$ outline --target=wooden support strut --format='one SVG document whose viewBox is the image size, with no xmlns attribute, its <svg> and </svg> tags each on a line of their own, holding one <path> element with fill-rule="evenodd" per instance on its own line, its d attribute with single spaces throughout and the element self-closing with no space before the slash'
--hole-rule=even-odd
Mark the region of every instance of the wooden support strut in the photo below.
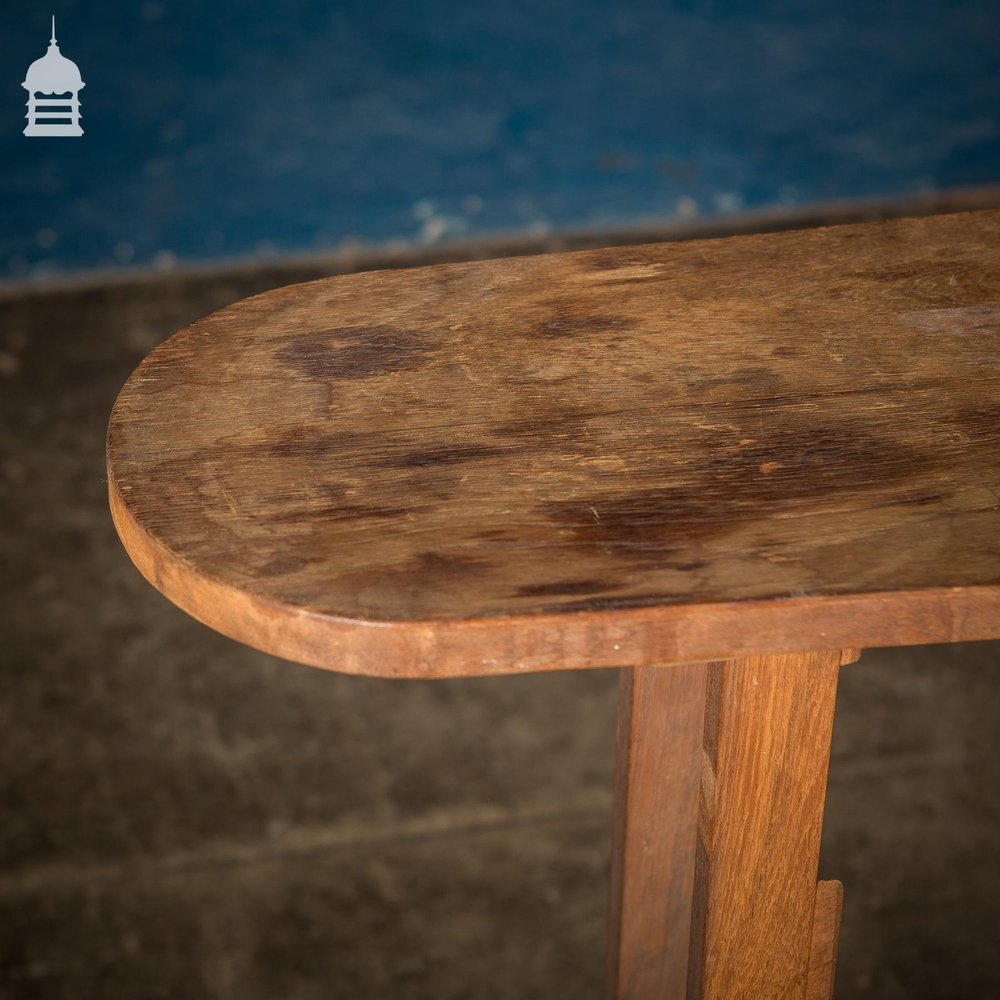
<svg viewBox="0 0 1000 1000">
<path fill-rule="evenodd" d="M 838 882 L 815 883 L 839 665 L 858 659 L 855 651 L 752 657 L 718 663 L 622 669 L 620 691 L 608 989 L 612 1000 L 713 1000 L 750 997 L 827 999 L 831 996 L 842 890 Z"/>
</svg>

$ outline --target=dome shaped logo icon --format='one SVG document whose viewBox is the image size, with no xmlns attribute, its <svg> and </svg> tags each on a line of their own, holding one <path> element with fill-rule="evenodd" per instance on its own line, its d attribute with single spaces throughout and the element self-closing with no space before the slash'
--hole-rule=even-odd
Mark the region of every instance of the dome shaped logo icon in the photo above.
<svg viewBox="0 0 1000 1000">
<path fill-rule="evenodd" d="M 55 19 L 53 15 L 52 20 L 52 34 L 48 49 L 43 57 L 32 63 L 21 86 L 28 91 L 26 136 L 81 136 L 79 91 L 85 86 L 77 65 L 61 54 L 55 36 Z"/>
</svg>

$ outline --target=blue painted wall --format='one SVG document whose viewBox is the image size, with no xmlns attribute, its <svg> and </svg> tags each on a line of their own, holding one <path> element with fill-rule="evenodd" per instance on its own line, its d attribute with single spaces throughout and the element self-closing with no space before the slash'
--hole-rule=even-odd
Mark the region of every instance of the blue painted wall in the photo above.
<svg viewBox="0 0 1000 1000">
<path fill-rule="evenodd" d="M 616 224 L 844 197 L 899 194 L 1000 181 L 1000 3 L 996 0 L 840 0 L 836 4 L 774 0 L 676 0 L 669 2 L 379 0 L 252 2 L 189 0 L 27 3 L 9 0 L 0 9 L 0 277 L 14 278 L 46 272 L 335 248 L 345 243 L 425 242 L 502 231 Z M 50 12 L 56 14 L 61 51 L 81 66 L 85 137 L 80 139 L 24 138 L 24 71 L 47 46 Z"/>
</svg>

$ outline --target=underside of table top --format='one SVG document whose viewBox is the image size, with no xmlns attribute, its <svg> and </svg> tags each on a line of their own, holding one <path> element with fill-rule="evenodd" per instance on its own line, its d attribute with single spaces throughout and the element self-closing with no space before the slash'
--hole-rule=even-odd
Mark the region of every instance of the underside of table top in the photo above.
<svg viewBox="0 0 1000 1000">
<path fill-rule="evenodd" d="M 151 353 L 121 391 L 108 428 L 109 491 L 116 524 L 132 559 L 154 585 L 192 615 L 236 639 L 291 659 L 347 671 L 402 676 L 439 676 L 712 659 L 752 653 L 1000 637 L 1000 211 L 747 237 L 603 250 L 354 275 L 287 287 L 237 303 L 186 328 Z"/>
</svg>

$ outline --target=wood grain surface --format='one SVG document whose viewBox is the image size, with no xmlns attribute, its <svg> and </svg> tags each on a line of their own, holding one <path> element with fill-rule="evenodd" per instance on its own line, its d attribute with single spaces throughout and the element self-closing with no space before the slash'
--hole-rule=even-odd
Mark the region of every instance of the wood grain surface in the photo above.
<svg viewBox="0 0 1000 1000">
<path fill-rule="evenodd" d="M 838 882 L 816 882 L 839 666 L 858 658 L 855 651 L 751 657 L 720 663 L 622 669 L 619 699 L 614 842 L 612 857 L 608 1000 L 772 998 L 829 1000 L 832 991 L 842 890 Z"/>
<path fill-rule="evenodd" d="M 709 667 L 702 792 L 689 996 L 710 1000 L 757 997 L 791 1000 L 805 998 L 812 961 L 812 935 L 817 899 L 817 872 L 838 675 L 841 663 L 854 654 L 825 653 L 752 657 Z M 833 957 L 828 968 L 832 985 Z"/>
<path fill-rule="evenodd" d="M 843 885 L 837 880 L 826 880 L 818 883 L 816 893 L 816 903 L 813 919 L 810 948 L 809 967 L 805 1000 L 833 1000 L 835 977 L 843 903 Z"/>
<path fill-rule="evenodd" d="M 108 435 L 109 488 L 116 525 L 133 560 L 154 585 L 193 616 L 246 643 L 294 660 L 352 672 L 405 676 L 438 676 L 717 659 L 753 653 L 1000 637 L 1000 212 L 985 212 L 758 236 L 367 273 L 287 287 L 233 305 L 181 331 L 154 351 L 132 375 L 115 404 Z"/>
<path fill-rule="evenodd" d="M 617 730 L 615 800 L 608 934 L 607 1000 L 646 1000 L 650 998 L 686 998 L 694 912 L 703 751 L 709 664 L 678 664 L 668 670 L 653 666 L 620 670 Z"/>
</svg>

